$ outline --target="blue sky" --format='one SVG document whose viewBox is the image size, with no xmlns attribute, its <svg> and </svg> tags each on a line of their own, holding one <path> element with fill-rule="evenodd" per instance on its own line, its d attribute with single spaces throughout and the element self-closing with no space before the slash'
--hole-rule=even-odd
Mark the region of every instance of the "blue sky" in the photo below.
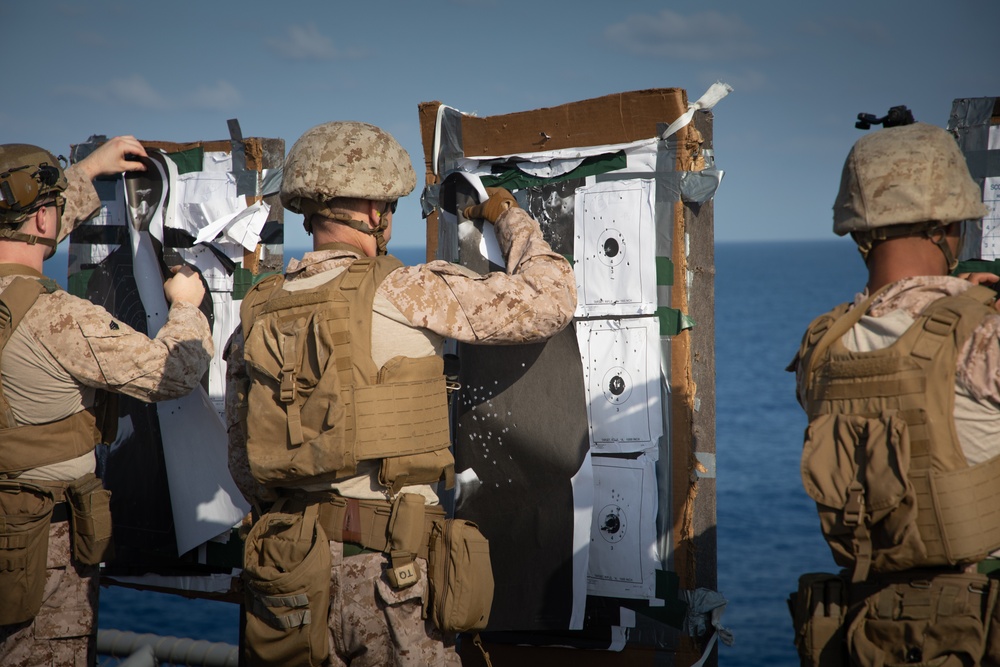
<svg viewBox="0 0 1000 667">
<path fill-rule="evenodd" d="M 228 138 L 226 119 L 239 118 L 245 136 L 281 137 L 288 147 L 309 127 L 331 120 L 364 120 L 390 130 L 410 153 L 422 188 L 423 160 L 417 105 L 434 100 L 483 116 L 522 111 L 631 90 L 679 86 L 693 102 L 717 79 L 735 88 L 714 110 L 717 165 L 727 173 L 715 201 L 716 238 L 721 241 L 832 238 L 830 211 L 845 155 L 861 132 L 852 126 L 858 111 L 884 115 L 890 106 L 907 104 L 918 120 L 945 127 L 954 98 L 1000 95 L 999 1 L 991 0 L 828 2 L 719 0 L 696 3 L 622 1 L 426 0 L 419 2 L 171 1 L 154 3 L 113 0 L 36 4 L 0 0 L 0 41 L 6 56 L 1 78 L 0 143 L 31 142 L 62 153 L 93 134 L 133 134 L 142 139 L 180 141 Z M 394 222 L 393 246 L 423 245 L 423 227 L 416 193 L 402 201 Z M 307 245 L 299 216 L 287 215 L 286 245 Z"/>
</svg>

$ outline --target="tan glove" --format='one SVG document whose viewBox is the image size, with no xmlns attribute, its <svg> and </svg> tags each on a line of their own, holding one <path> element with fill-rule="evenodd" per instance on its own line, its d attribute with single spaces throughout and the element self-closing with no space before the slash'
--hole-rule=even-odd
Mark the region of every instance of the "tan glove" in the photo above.
<svg viewBox="0 0 1000 667">
<path fill-rule="evenodd" d="M 485 188 L 489 198 L 483 203 L 468 207 L 464 211 L 465 219 L 485 219 L 494 224 L 506 210 L 519 207 L 517 201 L 509 191 L 501 187 Z"/>
</svg>

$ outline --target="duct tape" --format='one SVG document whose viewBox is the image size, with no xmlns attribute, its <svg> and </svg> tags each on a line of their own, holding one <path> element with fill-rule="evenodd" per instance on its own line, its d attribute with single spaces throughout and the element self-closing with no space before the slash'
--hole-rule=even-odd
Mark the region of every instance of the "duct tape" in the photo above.
<svg viewBox="0 0 1000 667">
<path fill-rule="evenodd" d="M 229 119 L 227 123 L 229 128 L 232 150 L 232 171 L 235 181 L 237 194 L 243 196 L 256 196 L 260 195 L 258 172 L 247 170 L 245 147 L 242 133 L 238 119 Z"/>
</svg>

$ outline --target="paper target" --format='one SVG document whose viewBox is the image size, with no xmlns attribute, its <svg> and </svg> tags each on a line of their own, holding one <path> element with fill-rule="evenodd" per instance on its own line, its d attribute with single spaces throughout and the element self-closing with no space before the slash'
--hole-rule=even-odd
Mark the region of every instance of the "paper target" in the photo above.
<svg viewBox="0 0 1000 667">
<path fill-rule="evenodd" d="M 656 489 L 653 460 L 644 454 L 634 459 L 628 459 L 592 456 L 594 476 L 594 498 L 588 576 L 588 594 L 633 598 L 651 598 L 654 593 L 657 562 L 655 521 Z"/>
<path fill-rule="evenodd" d="M 615 320 L 578 320 L 576 326 L 586 384 L 592 450 L 596 453 L 617 453 L 655 450 L 663 430 L 660 395 L 659 364 L 660 357 L 658 320 L 653 316 Z"/>
<path fill-rule="evenodd" d="M 601 316 L 653 314 L 656 307 L 655 233 L 653 190 L 648 180 L 633 180 L 626 182 L 602 182 L 579 188 L 576 193 L 575 272 L 579 297 L 577 316 Z"/>
</svg>

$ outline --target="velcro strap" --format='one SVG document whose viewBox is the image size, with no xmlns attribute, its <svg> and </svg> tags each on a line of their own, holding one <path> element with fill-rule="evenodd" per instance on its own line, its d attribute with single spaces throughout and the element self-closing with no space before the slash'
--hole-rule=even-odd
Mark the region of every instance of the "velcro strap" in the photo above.
<svg viewBox="0 0 1000 667">
<path fill-rule="evenodd" d="M 250 587 L 252 614 L 277 629 L 288 629 L 310 624 L 311 618 L 307 596 L 303 594 L 290 596 L 268 596 L 260 594 Z M 290 610 L 279 614 L 274 611 L 279 608 L 286 608 Z"/>
<path fill-rule="evenodd" d="M 283 363 L 281 371 L 280 396 L 280 400 L 286 404 L 294 402 L 296 397 L 296 378 L 297 372 L 296 363 L 295 336 L 285 336 L 282 347 Z"/>
</svg>

